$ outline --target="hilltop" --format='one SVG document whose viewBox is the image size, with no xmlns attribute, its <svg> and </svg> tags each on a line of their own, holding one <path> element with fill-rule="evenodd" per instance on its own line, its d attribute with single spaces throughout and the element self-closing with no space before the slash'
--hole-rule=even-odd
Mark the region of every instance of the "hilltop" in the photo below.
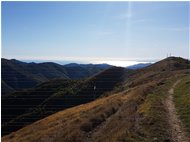
<svg viewBox="0 0 190 142">
<path fill-rule="evenodd" d="M 170 116 L 168 115 L 171 111 L 167 109 L 167 99 L 169 94 L 168 91 L 172 88 L 174 91 L 174 97 L 174 101 L 183 123 L 184 131 L 187 136 L 190 136 L 189 126 L 190 122 L 190 110 L 185 109 L 190 107 L 188 99 L 190 95 L 189 85 L 190 79 L 190 61 L 181 58 L 170 57 L 142 69 L 132 70 L 114 67 L 108 69 L 100 73 L 81 82 L 75 81 L 71 82 L 67 80 L 53 80 L 40 85 L 36 88 L 25 92 L 20 92 L 7 96 L 15 99 L 2 98 L 2 118 L 6 118 L 2 124 L 2 133 L 14 131 L 11 126 L 24 122 L 23 126 L 25 126 L 30 119 L 29 125 L 17 131 L 3 137 L 1 141 L 17 142 L 28 141 L 32 142 L 41 141 L 78 142 L 91 142 L 96 141 L 103 142 L 107 141 L 111 142 L 122 141 L 130 141 L 134 142 L 141 141 L 159 141 L 173 141 L 175 138 L 172 134 L 173 129 L 169 121 Z M 9 115 L 13 112 L 17 112 L 20 110 L 10 110 L 3 110 L 11 102 L 8 100 L 14 100 L 18 105 L 22 104 L 19 100 L 25 97 L 27 104 L 31 98 L 27 98 L 29 96 L 34 97 L 40 97 L 37 89 L 43 89 L 47 90 L 41 99 L 46 101 L 35 103 L 35 110 L 39 109 L 41 113 L 30 115 L 34 112 L 24 114 L 24 116 L 19 114 L 16 119 L 6 120 Z M 41 116 L 38 114 L 43 114 L 44 110 L 48 114 L 34 120 L 31 120 L 35 116 Z M 47 93 L 49 88 L 55 88 L 51 93 Z M 178 81 L 179 83 L 173 88 L 173 85 Z M 94 86 L 98 89 L 94 93 Z M 182 103 L 186 108 L 181 108 Z M 27 110 L 32 110 L 31 108 L 27 108 Z M 10 114 L 6 114 L 8 111 Z"/>
</svg>

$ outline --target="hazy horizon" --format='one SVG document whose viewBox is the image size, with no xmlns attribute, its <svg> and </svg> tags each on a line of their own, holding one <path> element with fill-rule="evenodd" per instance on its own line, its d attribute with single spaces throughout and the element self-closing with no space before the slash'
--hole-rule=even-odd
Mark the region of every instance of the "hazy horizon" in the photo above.
<svg viewBox="0 0 190 142">
<path fill-rule="evenodd" d="M 47 59 L 46 60 L 40 59 L 23 59 L 9 58 L 5 58 L 3 59 L 13 60 L 17 60 L 28 63 L 32 63 L 32 62 L 36 63 L 40 63 L 51 62 L 56 63 L 61 65 L 65 65 L 73 63 L 80 64 L 107 64 L 120 67 L 126 67 L 134 65 L 141 64 L 141 63 L 143 64 L 150 63 L 152 64 L 164 59 L 166 59 L 168 57 L 175 57 L 177 56 L 172 56 L 168 55 L 168 56 L 162 59 L 154 59 L 140 60 L 138 59 L 134 60 L 136 59 L 130 60 L 131 59 L 126 60 L 122 59 L 115 60 L 111 59 L 113 60 L 102 60 L 98 59 L 94 60 L 62 60 L 64 59 L 57 60 L 59 59 L 55 60 Z M 190 59 L 186 59 L 189 60 L 190 62 Z M 182 58 L 181 56 L 180 58 Z"/>
<path fill-rule="evenodd" d="M 28 63 L 38 63 L 51 62 L 56 63 L 61 65 L 72 64 L 70 63 L 85 64 L 107 64 L 120 67 L 127 67 L 129 66 L 138 64 L 143 63 L 154 63 L 160 60 L 140 60 L 142 61 L 138 60 L 139 61 L 131 60 L 118 60 L 102 61 L 93 61 L 77 60 L 79 61 L 75 60 L 33 60 L 21 59 L 9 58 L 11 59 L 6 58 L 4 59 L 13 60 L 13 59 Z"/>
</svg>

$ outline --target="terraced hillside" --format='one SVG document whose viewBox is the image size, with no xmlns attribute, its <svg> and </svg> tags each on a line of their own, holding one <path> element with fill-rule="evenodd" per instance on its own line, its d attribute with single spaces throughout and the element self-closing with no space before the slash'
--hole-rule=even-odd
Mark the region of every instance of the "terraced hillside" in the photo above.
<svg viewBox="0 0 190 142">
<path fill-rule="evenodd" d="M 170 57 L 143 69 L 131 71 L 122 70 L 122 76 L 120 76 L 122 81 L 118 81 L 119 85 L 112 90 L 105 90 L 112 92 L 101 93 L 100 97 L 93 101 L 88 103 L 75 106 L 56 113 L 33 123 L 17 131 L 3 137 L 2 138 L 2 142 L 37 142 L 35 141 L 44 142 L 52 141 L 61 142 L 126 142 L 156 142 L 154 141 L 161 142 L 180 141 L 173 134 L 173 128 L 170 124 L 170 120 L 171 116 L 169 115 L 172 111 L 167 106 L 168 95 L 173 95 L 174 99 L 173 103 L 176 104 L 176 112 L 174 116 L 182 120 L 182 125 L 179 126 L 187 139 L 184 142 L 188 141 L 189 137 L 189 117 L 190 115 L 188 110 L 189 106 L 188 100 L 189 96 L 188 89 L 189 91 L 190 66 L 189 61 L 180 58 Z M 119 77 L 117 72 L 114 72 L 109 78 L 108 82 L 101 82 L 101 87 L 106 88 L 107 83 L 113 81 L 110 77 L 115 77 L 115 79 Z M 169 93 L 172 87 L 174 90 L 174 94 Z M 92 96 L 93 92 L 85 94 Z M 184 103 L 185 107 L 181 107 Z M 101 79 L 104 75 L 102 73 Z M 180 82 L 177 85 L 176 82 Z M 110 84 L 114 86 L 116 84 Z"/>
</svg>

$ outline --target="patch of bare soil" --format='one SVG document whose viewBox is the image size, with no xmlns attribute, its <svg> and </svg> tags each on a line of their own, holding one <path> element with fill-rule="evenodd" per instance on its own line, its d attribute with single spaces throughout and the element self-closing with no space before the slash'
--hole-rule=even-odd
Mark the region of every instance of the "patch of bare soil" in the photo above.
<svg viewBox="0 0 190 142">
<path fill-rule="evenodd" d="M 174 90 L 175 86 L 181 81 L 179 80 L 175 82 L 173 86 L 172 86 L 168 92 L 169 95 L 168 96 L 166 100 L 166 105 L 168 113 L 169 123 L 171 132 L 172 142 L 188 142 L 188 140 L 185 134 L 181 120 L 180 120 L 178 115 L 177 114 L 174 102 L 173 103 L 173 98 Z"/>
</svg>

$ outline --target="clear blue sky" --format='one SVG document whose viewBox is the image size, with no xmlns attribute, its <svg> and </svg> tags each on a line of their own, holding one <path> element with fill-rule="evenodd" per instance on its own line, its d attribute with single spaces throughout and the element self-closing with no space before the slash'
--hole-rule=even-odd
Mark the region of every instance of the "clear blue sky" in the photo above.
<svg viewBox="0 0 190 142">
<path fill-rule="evenodd" d="M 137 59 L 141 60 L 152 59 L 160 59 L 166 57 L 166 53 L 171 53 L 176 56 L 180 56 L 185 58 L 189 58 L 189 2 L 2 2 L 2 57 L 7 58 L 25 59 L 58 60 L 128 60 Z"/>
</svg>

